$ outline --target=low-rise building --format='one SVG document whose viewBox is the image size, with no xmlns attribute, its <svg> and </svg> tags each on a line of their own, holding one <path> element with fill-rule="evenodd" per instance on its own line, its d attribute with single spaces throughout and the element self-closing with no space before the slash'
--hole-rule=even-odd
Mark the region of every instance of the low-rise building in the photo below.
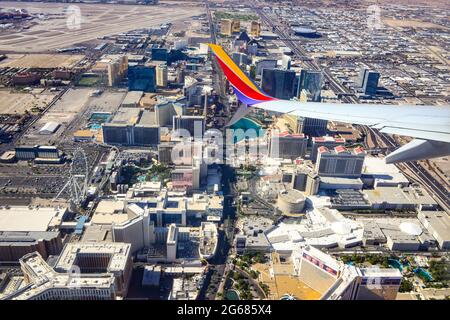
<svg viewBox="0 0 450 320">
<path fill-rule="evenodd" d="M 428 230 L 437 241 L 441 250 L 450 250 L 450 219 L 449 215 L 445 212 L 427 211 L 420 211 L 418 214 L 418 219 Z"/>
<path fill-rule="evenodd" d="M 405 187 L 401 188 L 395 187 L 381 187 L 371 190 L 364 190 L 363 192 L 370 203 L 373 210 L 409 210 L 414 211 L 419 209 L 430 210 L 436 209 L 438 206 L 435 200 L 422 188 L 418 186 L 413 186 L 411 187 Z"/>
</svg>

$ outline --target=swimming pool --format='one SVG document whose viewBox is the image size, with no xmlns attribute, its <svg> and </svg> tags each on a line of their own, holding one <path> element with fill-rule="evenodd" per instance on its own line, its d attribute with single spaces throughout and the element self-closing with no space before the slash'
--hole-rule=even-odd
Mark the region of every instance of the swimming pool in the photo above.
<svg viewBox="0 0 450 320">
<path fill-rule="evenodd" d="M 259 137 L 263 135 L 265 131 L 259 123 L 255 120 L 250 118 L 245 117 L 243 118 L 242 118 L 230 127 L 231 129 L 235 130 L 233 134 L 234 134 L 234 143 L 238 142 L 242 140 L 246 137 Z M 242 129 L 242 131 L 240 130 L 238 129 Z"/>
<path fill-rule="evenodd" d="M 92 122 L 100 123 L 104 123 L 110 120 L 112 114 L 108 112 L 93 112 L 90 117 L 89 120 Z"/>
<path fill-rule="evenodd" d="M 228 290 L 226 294 L 227 301 L 228 300 L 240 300 L 239 295 L 235 290 Z"/>
<path fill-rule="evenodd" d="M 432 281 L 433 279 L 433 278 L 429 272 L 422 268 L 418 268 L 414 270 L 414 271 L 417 275 L 423 278 L 428 281 Z"/>
</svg>

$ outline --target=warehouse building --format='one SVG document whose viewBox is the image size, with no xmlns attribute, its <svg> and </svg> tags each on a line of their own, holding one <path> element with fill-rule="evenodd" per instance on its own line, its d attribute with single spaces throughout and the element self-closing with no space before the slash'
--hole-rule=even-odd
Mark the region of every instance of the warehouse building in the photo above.
<svg viewBox="0 0 450 320">
<path fill-rule="evenodd" d="M 408 180 L 400 170 L 393 164 L 386 164 L 383 158 L 375 157 L 366 157 L 364 162 L 364 166 L 361 178 L 364 184 L 364 188 L 373 188 L 375 189 L 381 187 L 406 187 L 410 184 Z"/>
<path fill-rule="evenodd" d="M 16 159 L 20 161 L 22 160 L 27 161 L 32 160 L 43 163 L 51 163 L 55 162 L 57 163 L 61 161 L 61 152 L 54 146 L 41 146 L 37 145 L 33 146 L 29 146 L 23 145 L 25 146 L 15 146 L 15 153 Z"/>
<path fill-rule="evenodd" d="M 39 134 L 44 135 L 49 135 L 55 133 L 60 126 L 60 124 L 56 122 L 50 121 L 52 122 L 48 122 L 39 130 Z"/>
<path fill-rule="evenodd" d="M 431 247 L 437 247 L 437 242 L 434 236 L 422 225 L 418 219 L 410 218 L 376 218 L 370 219 L 366 218 L 356 219 L 364 223 L 364 228 L 363 241 L 364 245 L 386 245 L 390 250 L 399 251 L 426 251 Z"/>
</svg>

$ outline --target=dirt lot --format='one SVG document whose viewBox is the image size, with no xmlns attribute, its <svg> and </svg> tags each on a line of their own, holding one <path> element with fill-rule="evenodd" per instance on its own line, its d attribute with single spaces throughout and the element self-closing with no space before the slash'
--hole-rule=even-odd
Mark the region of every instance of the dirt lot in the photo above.
<svg viewBox="0 0 450 320">
<path fill-rule="evenodd" d="M 63 133 L 67 127 L 76 117 L 80 115 L 86 104 L 93 89 L 70 89 L 37 121 L 33 126 L 29 128 L 23 137 L 21 138 L 20 143 L 25 144 L 40 144 L 44 145 L 53 143 L 60 140 Z M 52 122 L 52 121 L 60 124 L 61 126 L 53 135 L 41 135 L 37 132 L 48 122 Z"/>
<path fill-rule="evenodd" d="M 381 20 L 388 25 L 392 27 L 401 27 L 420 28 L 427 29 L 434 28 L 443 29 L 447 29 L 446 27 L 436 24 L 428 22 L 426 22 L 418 20 L 398 20 L 385 18 Z"/>
<path fill-rule="evenodd" d="M 0 50 L 19 52 L 43 52 L 71 46 L 100 38 L 104 36 L 141 28 L 148 28 L 175 21 L 184 21 L 192 16 L 204 13 L 203 5 L 198 3 L 194 4 L 185 3 L 181 6 L 175 3 L 163 4 L 156 6 L 117 5 L 97 4 L 76 4 L 80 8 L 81 18 L 79 28 L 68 27 L 65 10 L 70 4 L 54 3 L 2 2 L 2 8 L 23 8 L 33 13 L 49 14 L 47 19 L 34 19 L 36 24 L 29 29 L 18 32 L 13 31 L 6 33 L 0 33 Z"/>
<path fill-rule="evenodd" d="M 17 54 L 7 54 L 8 58 L 2 63 L 0 63 L 0 67 L 28 68 L 71 68 L 75 66 L 84 56 L 83 55 L 45 54 L 27 54 L 23 55 Z"/>
<path fill-rule="evenodd" d="M 55 94 L 48 91 L 36 90 L 29 93 L 19 92 L 13 92 L 8 89 L 6 90 L 0 90 L 0 114 L 23 114 L 27 110 L 31 112 L 32 107 L 45 108 L 54 98 Z"/>
</svg>

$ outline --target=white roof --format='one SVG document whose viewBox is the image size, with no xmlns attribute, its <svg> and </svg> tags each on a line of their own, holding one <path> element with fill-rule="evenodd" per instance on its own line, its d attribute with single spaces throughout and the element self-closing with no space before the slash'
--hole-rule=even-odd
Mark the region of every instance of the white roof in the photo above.
<svg viewBox="0 0 450 320">
<path fill-rule="evenodd" d="M 352 230 L 351 226 L 347 223 L 345 222 L 339 221 L 337 222 L 333 222 L 331 225 L 331 229 L 336 233 L 342 235 L 349 234 Z"/>
<path fill-rule="evenodd" d="M 60 213 L 63 213 L 66 209 L 61 210 L 53 208 L 34 208 L 22 207 L 13 207 L 9 209 L 0 209 L 0 231 L 47 231 L 52 224 L 56 226 L 61 222 L 62 214 L 59 218 Z"/>
<path fill-rule="evenodd" d="M 418 236 L 419 235 L 422 233 L 422 229 L 418 224 L 411 222 L 402 222 L 399 227 L 401 231 L 407 234 L 412 235 Z"/>
<path fill-rule="evenodd" d="M 39 133 L 53 133 L 57 130 L 60 125 L 58 122 L 50 121 L 51 122 L 47 122 L 39 131 Z"/>
</svg>

